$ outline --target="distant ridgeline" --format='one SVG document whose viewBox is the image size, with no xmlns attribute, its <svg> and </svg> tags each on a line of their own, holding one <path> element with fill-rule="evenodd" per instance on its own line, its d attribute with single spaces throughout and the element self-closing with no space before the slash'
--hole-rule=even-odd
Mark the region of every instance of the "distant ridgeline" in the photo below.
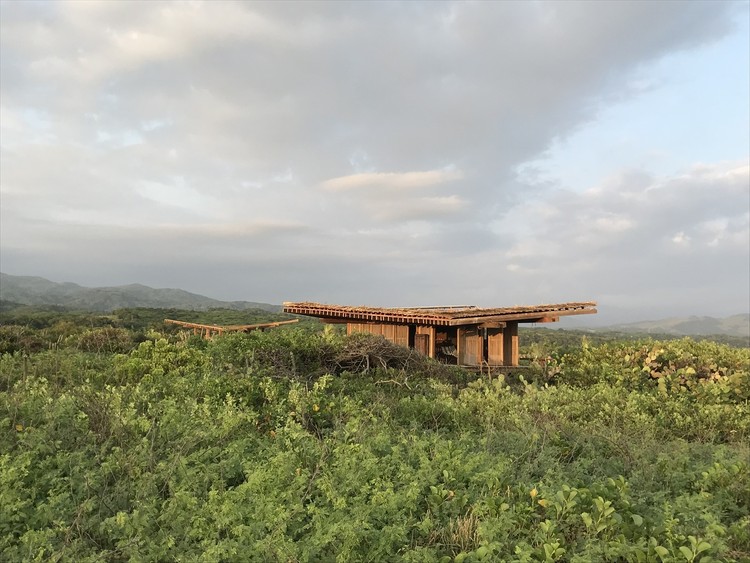
<svg viewBox="0 0 750 563">
<path fill-rule="evenodd" d="M 138 284 L 113 287 L 88 288 L 72 283 L 57 283 L 40 277 L 16 276 L 0 273 L 0 300 L 27 305 L 54 305 L 84 311 L 110 312 L 117 309 L 145 307 L 150 308 L 172 308 L 190 310 L 206 310 L 219 308 L 237 310 L 258 309 L 275 313 L 281 312 L 281 306 L 267 303 L 242 301 L 223 301 L 188 292 L 180 289 L 157 289 Z"/>
</svg>

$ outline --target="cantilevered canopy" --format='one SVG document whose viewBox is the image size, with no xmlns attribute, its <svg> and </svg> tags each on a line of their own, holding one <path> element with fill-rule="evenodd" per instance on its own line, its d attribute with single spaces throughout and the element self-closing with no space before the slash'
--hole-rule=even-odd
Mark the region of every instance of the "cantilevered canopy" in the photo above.
<svg viewBox="0 0 750 563">
<path fill-rule="evenodd" d="M 330 322 L 341 322 L 358 321 L 403 324 L 417 324 L 437 326 L 452 326 L 473 325 L 494 322 L 552 322 L 563 316 L 586 314 L 593 314 L 597 312 L 595 302 L 566 303 L 498 308 L 481 308 L 473 306 L 444 307 L 394 308 L 380 308 L 361 306 L 357 307 L 304 302 L 284 302 L 283 312 L 322 318 Z"/>
</svg>

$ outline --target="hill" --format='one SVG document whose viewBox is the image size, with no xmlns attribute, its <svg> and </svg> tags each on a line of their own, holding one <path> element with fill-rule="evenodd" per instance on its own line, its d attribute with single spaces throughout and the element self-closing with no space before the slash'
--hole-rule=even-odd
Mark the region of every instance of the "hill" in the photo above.
<svg viewBox="0 0 750 563">
<path fill-rule="evenodd" d="M 715 335 L 727 335 L 746 338 L 750 337 L 750 314 L 740 314 L 722 318 L 703 316 L 677 317 L 658 320 L 629 323 L 607 327 L 606 330 L 633 333 L 638 333 L 686 336 Z"/>
<path fill-rule="evenodd" d="M 153 288 L 139 284 L 133 284 L 121 286 L 91 288 L 68 282 L 58 283 L 41 277 L 25 276 L 16 276 L 0 273 L 0 300 L 29 305 L 48 305 L 61 306 L 72 309 L 101 312 L 110 312 L 116 309 L 144 307 L 153 308 L 175 308 L 193 310 L 204 310 L 220 308 L 238 310 L 259 309 L 271 312 L 281 312 L 281 307 L 273 304 L 243 301 L 223 301 L 173 288 Z"/>
</svg>

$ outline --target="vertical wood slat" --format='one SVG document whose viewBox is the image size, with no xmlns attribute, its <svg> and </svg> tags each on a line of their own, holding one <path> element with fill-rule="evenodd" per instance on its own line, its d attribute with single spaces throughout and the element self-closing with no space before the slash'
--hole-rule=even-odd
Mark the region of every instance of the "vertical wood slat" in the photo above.
<svg viewBox="0 0 750 563">
<path fill-rule="evenodd" d="M 503 348 L 504 336 L 502 327 L 497 329 L 487 329 L 488 349 L 488 356 L 487 361 L 492 366 L 500 366 L 504 364 L 504 357 Z"/>
<path fill-rule="evenodd" d="M 460 327 L 457 327 L 456 336 L 456 344 L 455 342 L 456 350 L 456 354 L 457 362 L 460 366 L 461 362 L 462 355 L 463 349 L 462 351 L 463 346 L 462 342 L 464 334 L 464 329 Z"/>
<path fill-rule="evenodd" d="M 483 360 L 483 337 L 477 328 L 466 328 L 461 330 L 457 339 L 459 344 L 458 349 L 458 360 L 460 365 L 475 366 L 481 365 Z"/>
<path fill-rule="evenodd" d="M 504 350 L 504 365 L 513 366 L 519 366 L 519 353 L 518 330 L 518 322 L 508 322 L 504 331 L 504 340 L 503 344 Z"/>
<path fill-rule="evenodd" d="M 429 334 L 415 334 L 415 344 L 414 349 L 420 354 L 425 356 L 429 356 L 430 346 L 430 338 Z"/>
<path fill-rule="evenodd" d="M 395 333 L 395 338 L 394 342 L 397 344 L 409 348 L 409 329 L 408 325 L 395 325 L 396 328 Z"/>
</svg>

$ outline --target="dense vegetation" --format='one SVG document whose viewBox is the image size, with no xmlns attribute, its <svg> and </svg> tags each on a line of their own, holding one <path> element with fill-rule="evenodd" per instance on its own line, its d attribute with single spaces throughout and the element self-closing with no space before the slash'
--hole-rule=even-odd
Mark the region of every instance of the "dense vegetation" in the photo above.
<svg viewBox="0 0 750 563">
<path fill-rule="evenodd" d="M 44 334 L 57 324 L 25 329 L 43 345 L 7 350 L 0 359 L 0 560 L 7 561 L 738 561 L 750 559 L 750 350 L 694 340 L 581 343 L 532 342 L 525 351 L 534 364 L 521 376 L 477 376 L 427 360 L 373 337 L 346 337 L 332 331 L 289 329 L 223 336 L 208 342 L 185 334 L 150 331 L 134 321 L 131 329 L 118 315 L 111 324 L 56 326 L 61 335 Z"/>
</svg>

